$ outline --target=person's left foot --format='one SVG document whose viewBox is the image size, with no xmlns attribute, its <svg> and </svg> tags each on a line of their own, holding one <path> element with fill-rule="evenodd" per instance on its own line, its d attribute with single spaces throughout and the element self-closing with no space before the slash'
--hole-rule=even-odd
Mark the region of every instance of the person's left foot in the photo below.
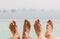
<svg viewBox="0 0 60 39">
<path fill-rule="evenodd" d="M 36 33 L 38 37 L 42 31 L 42 27 L 40 23 L 40 20 L 38 18 L 35 22 L 34 27 Z"/>
<path fill-rule="evenodd" d="M 12 21 L 9 26 L 9 28 L 13 36 L 12 38 L 15 39 L 13 38 L 20 39 L 20 36 L 18 32 L 18 28 L 15 21 Z"/>
<path fill-rule="evenodd" d="M 37 35 L 38 39 L 46 39 L 44 35 L 43 36 L 42 27 L 39 19 L 38 19 L 35 21 L 34 28 Z"/>
</svg>

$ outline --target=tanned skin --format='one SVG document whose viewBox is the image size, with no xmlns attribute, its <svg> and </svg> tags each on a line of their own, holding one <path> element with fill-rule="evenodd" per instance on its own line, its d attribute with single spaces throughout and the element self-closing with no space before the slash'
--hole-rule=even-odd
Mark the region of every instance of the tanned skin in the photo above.
<svg viewBox="0 0 60 39">
<path fill-rule="evenodd" d="M 20 39 L 20 34 L 19 36 L 18 28 L 15 21 L 14 20 L 10 23 L 9 28 L 13 36 L 9 39 Z"/>
<path fill-rule="evenodd" d="M 42 27 L 39 19 L 37 19 L 34 24 L 34 29 L 38 38 L 39 39 L 46 39 L 44 35 L 43 36 Z"/>
<path fill-rule="evenodd" d="M 53 24 L 51 20 L 49 20 L 47 21 L 46 30 L 45 37 L 48 39 L 53 39 L 55 37 L 52 36 L 53 28 Z"/>
<path fill-rule="evenodd" d="M 26 19 L 24 21 L 23 32 L 22 39 L 30 39 L 29 33 L 30 31 L 31 26 L 30 22 Z"/>
</svg>

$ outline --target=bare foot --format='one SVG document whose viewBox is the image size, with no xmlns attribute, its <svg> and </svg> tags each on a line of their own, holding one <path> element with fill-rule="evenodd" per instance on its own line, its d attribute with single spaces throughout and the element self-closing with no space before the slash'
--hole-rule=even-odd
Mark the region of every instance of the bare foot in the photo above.
<svg viewBox="0 0 60 39">
<path fill-rule="evenodd" d="M 43 34 L 42 29 L 42 25 L 41 27 L 40 20 L 38 19 L 35 21 L 34 28 L 37 35 L 38 39 L 46 39 Z"/>
<path fill-rule="evenodd" d="M 38 18 L 35 22 L 34 27 L 36 33 L 38 37 L 42 31 L 42 27 L 40 23 L 40 20 Z"/>
<path fill-rule="evenodd" d="M 46 39 L 43 34 L 42 29 L 42 25 L 41 27 L 40 20 L 38 19 L 35 21 L 34 28 L 37 35 L 38 39 Z"/>
<path fill-rule="evenodd" d="M 23 34 L 22 39 L 30 39 L 29 34 L 31 26 L 30 22 L 26 19 L 25 18 L 23 29 Z"/>
<path fill-rule="evenodd" d="M 45 38 L 46 36 L 47 38 L 51 37 L 51 33 L 53 32 L 53 24 L 51 20 L 48 20 L 46 28 Z"/>
<path fill-rule="evenodd" d="M 12 39 L 17 38 L 15 39 L 20 39 L 18 31 L 18 28 L 15 21 L 12 21 L 9 26 L 9 28 L 13 36 Z"/>
</svg>

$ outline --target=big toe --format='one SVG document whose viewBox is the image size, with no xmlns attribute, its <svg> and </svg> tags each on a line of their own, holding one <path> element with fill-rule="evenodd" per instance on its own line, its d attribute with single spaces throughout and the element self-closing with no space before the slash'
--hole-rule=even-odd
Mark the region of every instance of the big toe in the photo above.
<svg viewBox="0 0 60 39">
<path fill-rule="evenodd" d="M 27 28 L 30 28 L 31 26 L 30 22 L 26 19 L 25 18 L 24 24 L 25 24 Z"/>
</svg>

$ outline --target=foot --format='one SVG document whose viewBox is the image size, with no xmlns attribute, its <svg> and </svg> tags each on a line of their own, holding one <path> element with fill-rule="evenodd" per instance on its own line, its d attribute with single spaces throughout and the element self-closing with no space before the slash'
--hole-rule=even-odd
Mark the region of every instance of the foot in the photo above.
<svg viewBox="0 0 60 39">
<path fill-rule="evenodd" d="M 30 22 L 26 19 L 25 18 L 23 29 L 23 34 L 22 39 L 30 39 L 29 34 L 31 26 Z"/>
<path fill-rule="evenodd" d="M 34 27 L 36 33 L 38 37 L 42 31 L 42 27 L 40 23 L 40 20 L 38 18 L 35 22 Z"/>
<path fill-rule="evenodd" d="M 18 28 L 15 21 L 12 21 L 9 26 L 9 28 L 13 36 L 12 38 L 18 38 L 16 37 L 21 38 L 19 37 Z"/>
<path fill-rule="evenodd" d="M 46 39 L 44 35 L 43 36 L 42 27 L 40 23 L 40 20 L 38 19 L 35 21 L 34 28 L 37 35 L 38 39 Z"/>
<path fill-rule="evenodd" d="M 46 36 L 47 38 L 50 37 L 50 36 L 53 31 L 53 24 L 51 20 L 48 20 L 46 28 L 45 38 Z"/>
</svg>

